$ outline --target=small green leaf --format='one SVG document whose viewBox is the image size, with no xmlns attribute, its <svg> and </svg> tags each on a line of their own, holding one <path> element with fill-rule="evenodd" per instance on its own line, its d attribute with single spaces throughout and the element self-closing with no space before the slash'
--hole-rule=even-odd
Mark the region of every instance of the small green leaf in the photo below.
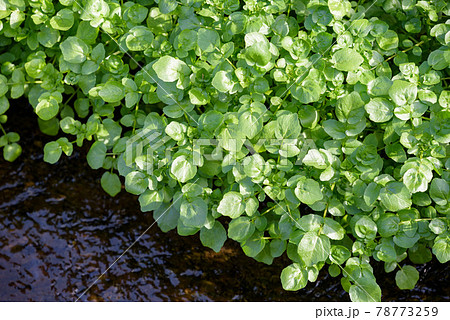
<svg viewBox="0 0 450 320">
<path fill-rule="evenodd" d="M 147 176 L 143 173 L 138 171 L 133 171 L 129 173 L 128 173 L 125 178 L 125 189 L 130 193 L 137 195 L 139 195 L 145 192 L 149 186 L 149 180 Z"/>
<path fill-rule="evenodd" d="M 330 240 L 324 235 L 319 235 L 315 232 L 307 232 L 302 238 L 298 246 L 298 253 L 303 261 L 307 266 L 311 266 L 323 261 L 327 259 L 330 253 L 331 249 Z"/>
<path fill-rule="evenodd" d="M 232 219 L 236 219 L 237 217 L 241 216 L 245 209 L 245 205 L 243 197 L 239 192 L 230 191 L 225 194 L 219 204 L 217 211 L 223 215 L 231 217 Z"/>
<path fill-rule="evenodd" d="M 240 218 L 234 219 L 229 223 L 228 232 L 228 237 L 234 240 L 239 242 L 243 242 L 249 238 L 254 232 L 255 231 L 255 227 L 254 223 L 252 223 L 248 217 L 241 216 Z"/>
<path fill-rule="evenodd" d="M 344 238 L 345 234 L 346 233 L 344 228 L 342 227 L 340 223 L 334 220 L 329 218 L 325 218 L 323 227 L 322 232 L 325 235 L 329 238 L 333 240 L 341 240 Z"/>
<path fill-rule="evenodd" d="M 402 80 L 394 80 L 393 84 L 389 90 L 389 95 L 396 105 L 401 106 L 408 104 L 412 104 L 415 100 L 417 96 L 417 87 L 415 84 Z"/>
<path fill-rule="evenodd" d="M 60 158 L 62 154 L 62 149 L 58 142 L 54 141 L 47 143 L 44 148 L 44 161 L 49 163 L 51 164 L 55 164 Z"/>
<path fill-rule="evenodd" d="M 267 240 L 263 239 L 263 233 L 261 232 L 255 231 L 253 235 L 244 242 L 241 246 L 245 254 L 250 257 L 256 257 L 264 248 L 267 241 Z"/>
<path fill-rule="evenodd" d="M 406 265 L 401 268 L 401 269 L 397 271 L 395 278 L 397 286 L 401 289 L 404 290 L 413 290 L 416 284 L 419 279 L 419 272 L 412 266 Z"/>
<path fill-rule="evenodd" d="M 162 14 L 168 14 L 172 12 L 177 8 L 178 4 L 176 0 L 160 0 L 159 3 L 159 8 Z"/>
<path fill-rule="evenodd" d="M 377 234 L 377 226 L 373 220 L 366 216 L 362 216 L 356 223 L 354 228 L 357 236 L 363 239 L 370 240 L 376 239 L 375 238 Z"/>
<path fill-rule="evenodd" d="M 447 234 L 446 236 L 438 236 L 435 240 L 432 250 L 434 254 L 441 264 L 442 263 L 447 263 L 450 259 L 450 238 Z"/>
<path fill-rule="evenodd" d="M 396 212 L 408 208 L 412 205 L 411 194 L 404 184 L 400 182 L 388 182 L 385 187 L 381 189 L 380 193 L 380 197 L 381 203 L 385 206 L 388 211 Z"/>
<path fill-rule="evenodd" d="M 22 148 L 20 145 L 16 143 L 6 145 L 3 149 L 3 156 L 6 161 L 11 162 L 15 161 L 22 153 Z"/>
<path fill-rule="evenodd" d="M 55 29 L 63 31 L 66 31 L 70 29 L 74 23 L 74 18 L 73 11 L 69 9 L 65 8 L 57 12 L 57 14 L 50 19 L 50 25 Z"/>
<path fill-rule="evenodd" d="M 105 172 L 102 176 L 101 181 L 101 185 L 104 190 L 111 196 L 113 197 L 118 194 L 121 190 L 122 185 L 121 184 L 119 177 L 115 173 Z"/>
<path fill-rule="evenodd" d="M 227 238 L 227 235 L 225 229 L 219 221 L 215 221 L 214 226 L 210 229 L 203 227 L 200 231 L 200 239 L 203 245 L 212 249 L 216 252 L 220 251 Z"/>
<path fill-rule="evenodd" d="M 431 183 L 429 192 L 430 196 L 437 205 L 441 205 L 444 206 L 447 204 L 450 197 L 450 190 L 449 183 L 443 179 L 435 178 L 434 178 Z"/>
<path fill-rule="evenodd" d="M 299 290 L 303 288 L 307 285 L 308 279 L 308 273 L 306 268 L 301 267 L 301 265 L 297 263 L 293 263 L 287 267 L 282 270 L 281 276 L 281 280 L 283 289 L 290 291 L 295 291 Z"/>
<path fill-rule="evenodd" d="M 45 121 L 49 120 L 53 118 L 58 114 L 59 110 L 59 106 L 58 102 L 54 99 L 52 98 L 48 98 L 50 99 L 44 99 L 39 102 L 36 107 L 36 113 L 41 119 Z"/>
<path fill-rule="evenodd" d="M 199 198 L 195 198 L 192 202 L 186 201 L 188 200 L 183 200 L 180 210 L 180 217 L 183 224 L 189 227 L 194 227 L 199 228 L 203 227 L 206 222 L 208 209 L 208 205 L 203 199 Z"/>
<path fill-rule="evenodd" d="M 142 212 L 146 212 L 156 210 L 162 205 L 163 199 L 163 195 L 162 191 L 152 190 L 148 190 L 143 193 L 138 198 Z"/>
<path fill-rule="evenodd" d="M 217 31 L 203 28 L 198 29 L 198 38 L 197 43 L 199 48 L 204 52 L 211 52 L 216 51 L 216 48 L 220 46 L 219 33 L 218 35 Z"/>
<path fill-rule="evenodd" d="M 369 278 L 359 278 L 354 285 L 350 285 L 349 291 L 350 297 L 352 302 L 381 302 L 381 289 L 373 279 Z"/>
<path fill-rule="evenodd" d="M 333 54 L 333 59 L 336 69 L 337 69 L 341 71 L 351 71 L 355 70 L 362 64 L 364 60 L 362 56 L 356 51 L 354 49 L 346 48 L 345 49 L 341 49 L 337 51 Z"/>
<path fill-rule="evenodd" d="M 184 183 L 194 178 L 197 172 L 197 168 L 186 156 L 182 155 L 174 159 L 171 166 L 171 172 L 176 178 L 179 182 Z"/>
<path fill-rule="evenodd" d="M 231 74 L 228 72 L 224 71 L 220 71 L 215 74 L 215 75 L 212 81 L 212 84 L 218 91 L 226 93 L 232 90 L 234 85 Z"/>
<path fill-rule="evenodd" d="M 308 205 L 311 205 L 318 201 L 322 200 L 323 199 L 323 195 L 321 191 L 319 183 L 311 179 L 306 179 L 299 181 L 295 190 L 295 194 L 300 201 Z"/>
<path fill-rule="evenodd" d="M 109 81 L 103 86 L 101 88 L 98 93 L 99 95 L 105 102 L 112 103 L 121 101 L 125 96 L 125 91 L 124 87 L 120 82 L 114 81 Z"/>
<path fill-rule="evenodd" d="M 60 43 L 60 48 L 63 55 L 64 60 L 70 63 L 76 64 L 80 64 L 84 62 L 89 52 L 89 48 L 87 44 L 82 40 L 78 38 L 70 35 L 67 39 Z"/>
<path fill-rule="evenodd" d="M 160 58 L 159 57 L 158 61 L 153 64 L 152 67 L 155 72 L 160 79 L 165 82 L 172 82 L 176 81 L 180 78 L 180 74 L 187 75 L 190 71 L 189 67 L 182 61 L 176 58 L 169 56 L 164 56 Z"/>
<path fill-rule="evenodd" d="M 100 142 L 101 141 L 96 141 L 91 147 L 87 155 L 87 161 L 89 165 L 92 169 L 98 169 L 102 167 L 105 160 L 107 149 L 107 148 L 104 143 Z"/>
<path fill-rule="evenodd" d="M 370 100 L 368 104 L 365 105 L 365 109 L 369 116 L 370 120 L 379 123 L 388 121 L 392 118 L 394 106 L 387 100 L 383 98 L 378 98 L 378 97 Z"/>
<path fill-rule="evenodd" d="M 330 256 L 330 260 L 338 265 L 342 265 L 343 264 L 351 257 L 351 253 L 350 252 L 346 247 L 339 245 L 333 245 L 331 248 Z"/>
</svg>

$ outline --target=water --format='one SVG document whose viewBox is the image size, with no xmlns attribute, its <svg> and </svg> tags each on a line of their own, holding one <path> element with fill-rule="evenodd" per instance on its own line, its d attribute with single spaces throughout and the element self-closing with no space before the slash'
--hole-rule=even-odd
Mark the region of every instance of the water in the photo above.
<svg viewBox="0 0 450 320">
<path fill-rule="evenodd" d="M 85 161 L 86 147 L 78 149 L 70 159 L 64 158 L 56 166 L 43 163 L 42 147 L 52 139 L 43 135 L 37 129 L 36 119 L 29 106 L 24 106 L 20 115 L 10 112 L 7 128 L 12 128 L 21 134 L 24 153 L 13 165 L 0 159 L 0 301 L 75 301 L 154 221 L 150 214 L 141 214 L 136 197 L 123 191 L 114 199 L 102 192 L 99 182 L 102 172 L 90 170 Z M 316 283 L 311 283 L 304 289 L 298 292 L 286 292 L 281 287 L 279 277 L 281 270 L 291 262 L 284 256 L 275 260 L 273 265 L 267 266 L 245 256 L 237 243 L 229 239 L 220 253 L 215 253 L 201 245 L 198 236 L 182 237 L 175 232 L 162 233 L 155 224 L 80 300 L 83 301 L 348 301 L 348 294 L 341 288 L 339 278 L 328 277 L 324 269 Z M 415 290 L 402 291 L 395 288 L 394 274 L 385 275 L 380 264 L 375 268 L 385 301 L 450 301 L 449 276 L 450 266 L 433 261 L 420 268 L 421 277 Z"/>
</svg>

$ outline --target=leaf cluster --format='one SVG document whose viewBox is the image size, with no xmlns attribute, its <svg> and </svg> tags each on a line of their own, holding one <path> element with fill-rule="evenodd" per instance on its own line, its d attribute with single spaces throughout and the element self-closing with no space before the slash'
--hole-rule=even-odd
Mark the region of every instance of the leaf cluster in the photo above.
<svg viewBox="0 0 450 320">
<path fill-rule="evenodd" d="M 375 1 L 321 0 L 204 0 L 115 1 L 111 0 L 0 0 L 0 125 L 8 120 L 6 114 L 13 100 L 26 96 L 37 114 L 40 130 L 51 136 L 65 135 L 44 146 L 44 160 L 52 164 L 73 153 L 73 145 L 91 144 L 87 159 L 91 168 L 105 170 L 100 185 L 113 197 L 123 189 L 138 196 L 142 211 L 152 213 L 162 231 L 176 230 L 182 237 L 199 233 L 203 244 L 218 252 L 228 238 L 238 242 L 246 255 L 266 264 L 285 253 L 293 262 L 281 272 L 281 283 L 286 290 L 298 290 L 315 281 L 324 267 L 333 276 L 342 276 L 341 283 L 353 301 L 379 301 L 382 295 L 369 262 L 382 261 L 387 273 L 396 271 L 395 279 L 400 289 L 412 289 L 420 277 L 413 264 L 427 263 L 434 254 L 441 263 L 450 261 L 450 67 L 450 4 L 444 0 L 379 0 Z M 0 144 L 5 160 L 12 161 L 20 155 L 19 134 L 1 130 Z"/>
</svg>

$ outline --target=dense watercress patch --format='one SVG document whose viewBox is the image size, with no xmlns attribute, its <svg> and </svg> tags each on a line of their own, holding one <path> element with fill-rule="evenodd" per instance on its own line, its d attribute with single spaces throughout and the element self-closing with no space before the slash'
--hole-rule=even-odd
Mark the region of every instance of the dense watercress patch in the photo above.
<svg viewBox="0 0 450 320">
<path fill-rule="evenodd" d="M 395 279 L 400 289 L 413 289 L 420 276 L 412 264 L 427 263 L 434 254 L 441 263 L 450 261 L 450 192 L 449 188 L 450 150 L 450 6 L 445 0 L 409 1 L 288 0 L 238 1 L 161 0 L 153 1 L 66 0 L 57 2 L 42 0 L 0 0 L 0 129 L 4 160 L 13 161 L 21 154 L 19 134 L 3 130 L 13 100 L 26 96 L 36 112 L 41 131 L 52 136 L 65 135 L 44 146 L 44 160 L 52 164 L 73 153 L 73 145 L 91 144 L 86 160 L 91 168 L 104 170 L 100 185 L 113 197 L 121 191 L 123 182 L 127 192 L 137 195 L 143 212 L 151 212 L 163 232 L 175 229 L 183 236 L 199 233 L 202 244 L 218 252 L 228 237 L 240 243 L 245 254 L 265 264 L 286 253 L 293 263 L 281 271 L 281 283 L 286 290 L 299 290 L 315 280 L 323 267 L 333 276 L 342 275 L 341 282 L 353 301 L 379 301 L 383 295 L 372 272 L 371 260 L 383 262 L 387 273 L 396 271 Z"/>
</svg>

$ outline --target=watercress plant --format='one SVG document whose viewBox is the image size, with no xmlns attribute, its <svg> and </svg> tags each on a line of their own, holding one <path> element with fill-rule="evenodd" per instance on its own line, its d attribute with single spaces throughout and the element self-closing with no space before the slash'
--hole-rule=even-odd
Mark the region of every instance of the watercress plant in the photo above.
<svg viewBox="0 0 450 320">
<path fill-rule="evenodd" d="M 148 0 L 124 1 L 90 0 L 0 0 L 0 127 L 2 131 L 0 142 L 5 160 L 13 161 L 20 155 L 19 134 L 5 131 L 6 113 L 15 99 L 26 96 L 37 114 L 39 127 L 46 134 L 60 137 L 44 146 L 44 160 L 55 164 L 63 153 L 70 157 L 74 145 L 91 144 L 87 159 L 91 168 L 104 170 L 100 185 L 113 197 L 123 189 L 138 196 L 142 211 L 152 213 L 162 231 L 176 229 L 182 237 L 199 233 L 203 244 L 218 252 L 228 237 L 240 243 L 245 254 L 267 264 L 285 253 L 293 262 L 281 272 L 281 283 L 286 290 L 298 290 L 315 281 L 323 268 L 334 277 L 341 275 L 341 283 L 353 301 L 379 301 L 383 295 L 373 274 L 371 261 L 383 261 L 386 273 L 394 272 L 399 289 L 413 289 L 420 276 L 413 264 L 427 263 L 434 254 L 441 263 L 450 261 L 450 159 L 450 4 L 444 0 L 376 0 L 372 1 L 324 0 Z"/>
</svg>

